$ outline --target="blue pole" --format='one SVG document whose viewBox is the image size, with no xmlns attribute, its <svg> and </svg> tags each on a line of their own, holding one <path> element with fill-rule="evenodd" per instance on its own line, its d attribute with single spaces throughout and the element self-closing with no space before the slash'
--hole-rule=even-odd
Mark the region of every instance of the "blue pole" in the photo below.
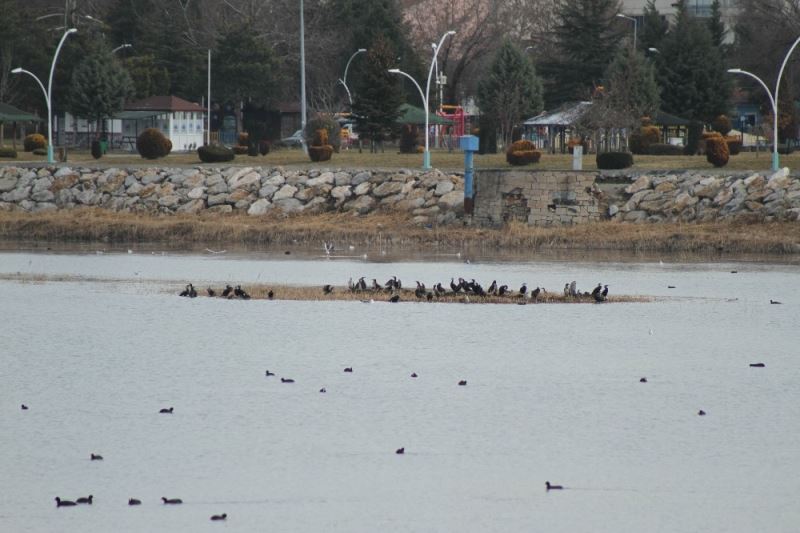
<svg viewBox="0 0 800 533">
<path fill-rule="evenodd" d="M 464 178 L 464 210 L 466 214 L 472 214 L 474 207 L 474 196 L 473 177 L 474 173 L 473 158 L 474 152 L 478 151 L 479 145 L 479 141 L 478 137 L 471 135 L 466 135 L 459 138 L 460 147 L 464 152 L 464 163 L 465 167 Z"/>
</svg>

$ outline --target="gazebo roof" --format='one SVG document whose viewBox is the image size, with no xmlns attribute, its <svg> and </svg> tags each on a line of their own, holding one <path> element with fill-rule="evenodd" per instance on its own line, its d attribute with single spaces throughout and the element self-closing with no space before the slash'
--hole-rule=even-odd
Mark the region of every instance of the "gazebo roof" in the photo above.
<svg viewBox="0 0 800 533">
<path fill-rule="evenodd" d="M 130 103 L 125 106 L 125 111 L 157 111 L 180 112 L 204 112 L 205 108 L 197 104 L 175 96 L 153 96 Z"/>
<path fill-rule="evenodd" d="M 17 122 L 36 121 L 41 122 L 41 119 L 37 115 L 28 113 L 8 104 L 0 103 L 0 122 Z"/>
<path fill-rule="evenodd" d="M 399 109 L 401 115 L 397 118 L 396 122 L 400 124 L 425 124 L 425 111 L 421 108 L 408 104 L 402 104 Z M 434 125 L 446 125 L 453 124 L 451 120 L 440 117 L 434 114 L 428 113 L 428 123 Z"/>
</svg>

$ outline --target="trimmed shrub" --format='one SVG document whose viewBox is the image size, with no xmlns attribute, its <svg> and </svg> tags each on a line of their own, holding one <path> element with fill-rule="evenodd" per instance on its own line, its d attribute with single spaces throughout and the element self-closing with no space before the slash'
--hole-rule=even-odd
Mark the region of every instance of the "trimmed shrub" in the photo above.
<svg viewBox="0 0 800 533">
<path fill-rule="evenodd" d="M 32 151 L 33 155 L 42 156 L 47 156 L 48 154 L 46 148 L 37 148 Z"/>
<path fill-rule="evenodd" d="M 409 154 L 417 153 L 418 135 L 418 127 L 413 124 L 404 124 L 402 127 L 399 147 L 400 153 Z"/>
<path fill-rule="evenodd" d="M 166 154 L 164 155 L 168 155 L 171 151 L 173 147 L 172 141 L 168 138 L 165 139 L 166 143 Z"/>
<path fill-rule="evenodd" d="M 741 138 L 737 137 L 726 136 L 725 139 L 726 143 L 727 143 L 730 155 L 733 156 L 737 155 L 741 152 L 743 144 Z"/>
<path fill-rule="evenodd" d="M 260 154 L 260 155 L 265 156 L 269 153 L 270 149 L 270 145 L 269 141 L 264 140 L 260 140 L 258 144 L 258 150 Z"/>
<path fill-rule="evenodd" d="M 102 148 L 99 140 L 93 140 L 91 144 L 91 154 L 94 159 L 99 159 L 101 158 L 103 154 L 102 152 Z"/>
<path fill-rule="evenodd" d="M 309 146 L 308 150 L 311 161 L 318 162 L 330 160 L 333 152 L 333 147 L 330 145 L 322 145 L 320 146 Z"/>
<path fill-rule="evenodd" d="M 340 148 L 341 140 L 341 128 L 338 122 L 329 115 L 317 115 L 308 122 L 304 131 L 304 135 L 306 140 L 306 144 L 310 146 L 319 145 L 314 142 L 314 137 L 318 129 L 325 129 L 327 133 L 328 141 L 323 144 L 332 146 L 334 152 L 338 153 Z"/>
<path fill-rule="evenodd" d="M 647 152 L 648 155 L 661 156 L 678 156 L 683 155 L 684 151 L 684 147 L 680 145 L 676 145 L 661 143 L 656 143 L 649 146 Z"/>
<path fill-rule="evenodd" d="M 506 153 L 506 159 L 508 163 L 514 166 L 520 166 L 538 162 L 541 156 L 541 152 L 537 151 L 533 143 L 527 140 L 521 140 L 513 142 Z"/>
<path fill-rule="evenodd" d="M 0 158 L 17 158 L 17 151 L 12 148 L 4 147 L 0 147 Z"/>
<path fill-rule="evenodd" d="M 719 132 L 722 136 L 726 136 L 730 132 L 732 128 L 732 124 L 730 120 L 726 115 L 722 114 L 713 119 L 711 125 L 713 130 Z"/>
<path fill-rule="evenodd" d="M 729 154 L 728 145 L 723 137 L 719 135 L 715 137 L 710 137 L 706 139 L 706 155 L 707 161 L 717 167 L 723 167 L 729 162 Z"/>
<path fill-rule="evenodd" d="M 224 146 L 217 144 L 200 146 L 197 151 L 199 157 L 202 162 L 207 163 L 223 162 L 232 161 L 235 157 L 234 152 Z"/>
<path fill-rule="evenodd" d="M 639 128 L 639 130 L 631 134 L 629 138 L 629 147 L 632 153 L 639 155 L 647 154 L 650 145 L 659 143 L 661 136 L 659 128 L 655 126 L 647 125 Z"/>
<path fill-rule="evenodd" d="M 248 150 L 248 146 L 237 145 L 232 147 L 233 152 L 237 155 L 243 155 L 247 154 Z"/>
<path fill-rule="evenodd" d="M 631 167 L 633 164 L 633 158 L 631 153 L 627 152 L 605 152 L 603 153 L 598 153 L 596 157 L 596 164 L 598 169 L 608 170 L 613 169 L 623 169 Z"/>
<path fill-rule="evenodd" d="M 23 143 L 23 148 L 25 152 L 32 152 L 37 149 L 47 149 L 47 140 L 43 135 L 36 133 L 33 134 L 30 134 L 25 137 Z"/>
<path fill-rule="evenodd" d="M 136 145 L 138 153 L 145 159 L 157 159 L 166 156 L 169 152 L 171 147 L 171 143 L 164 135 L 161 131 L 155 128 L 148 128 L 143 131 L 137 139 Z"/>
</svg>

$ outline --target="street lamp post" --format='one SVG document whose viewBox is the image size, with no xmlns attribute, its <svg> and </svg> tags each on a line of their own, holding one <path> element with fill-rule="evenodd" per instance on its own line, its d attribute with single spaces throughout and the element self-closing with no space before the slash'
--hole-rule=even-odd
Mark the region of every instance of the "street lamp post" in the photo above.
<svg viewBox="0 0 800 533">
<path fill-rule="evenodd" d="M 301 74 L 301 130 L 303 131 L 302 140 L 302 145 L 307 154 L 307 149 L 305 139 L 305 131 L 307 120 L 306 95 L 305 57 L 304 32 L 304 5 L 303 0 L 300 0 L 300 52 Z"/>
<path fill-rule="evenodd" d="M 778 150 L 778 111 L 780 83 L 789 58 L 800 42 L 800 37 L 798 37 L 789 49 L 783 60 L 777 79 L 774 94 L 774 96 L 770 91 L 766 83 L 753 73 L 740 69 L 729 69 L 728 72 L 734 74 L 740 74 L 748 76 L 756 80 L 766 91 L 771 103 L 773 114 L 773 144 L 772 171 L 778 171 L 780 166 Z"/>
<path fill-rule="evenodd" d="M 48 142 L 47 151 L 48 163 L 54 163 L 53 151 L 52 128 L 52 87 L 54 71 L 58 56 L 63 45 L 67 37 L 71 34 L 77 32 L 77 29 L 71 28 L 64 33 L 55 51 L 51 66 L 49 77 L 47 91 L 37 76 L 27 70 L 20 68 L 13 69 L 12 73 L 16 74 L 23 73 L 27 74 L 33 77 L 39 85 L 44 94 L 48 111 Z"/>
<path fill-rule="evenodd" d="M 615 16 L 628 20 L 633 21 L 634 25 L 634 34 L 633 47 L 635 51 L 637 43 L 638 22 L 636 18 L 625 15 L 621 13 L 619 13 Z"/>
<path fill-rule="evenodd" d="M 343 78 L 338 80 L 344 87 L 348 96 L 349 103 L 352 109 L 352 98 L 351 93 L 348 87 L 346 82 L 347 78 L 347 75 L 350 64 L 357 54 L 366 52 L 366 49 L 362 48 L 352 54 L 347 63 L 344 72 Z"/>
<path fill-rule="evenodd" d="M 430 169 L 429 130 L 429 95 L 431 79 L 437 60 L 438 53 L 446 37 L 453 35 L 457 32 L 451 30 L 443 34 L 438 44 L 434 48 L 434 55 L 429 70 L 425 92 L 423 92 L 420 86 L 413 77 L 399 69 L 389 69 L 389 73 L 400 74 L 408 78 L 412 81 L 419 91 L 422 99 L 425 113 L 425 146 L 423 162 L 423 169 Z"/>
</svg>

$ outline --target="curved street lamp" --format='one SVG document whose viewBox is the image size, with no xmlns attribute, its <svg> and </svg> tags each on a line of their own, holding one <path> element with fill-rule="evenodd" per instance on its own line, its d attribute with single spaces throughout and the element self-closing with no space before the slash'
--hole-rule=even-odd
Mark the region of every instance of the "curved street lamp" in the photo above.
<svg viewBox="0 0 800 533">
<path fill-rule="evenodd" d="M 54 163 L 52 135 L 52 86 L 55 66 L 61 49 L 66 39 L 69 35 L 78 31 L 76 28 L 70 28 L 62 36 L 60 41 L 55 51 L 51 66 L 47 89 L 45 92 L 45 87 L 38 77 L 29 71 L 21 68 L 14 68 L 11 72 L 15 74 L 23 73 L 32 76 L 36 81 L 44 93 L 48 111 L 48 142 L 47 151 L 48 163 Z"/>
<path fill-rule="evenodd" d="M 389 69 L 389 73 L 400 74 L 408 78 L 412 81 L 419 91 L 421 96 L 425 112 L 425 146 L 423 162 L 423 169 L 430 170 L 429 129 L 429 95 L 431 79 L 435 66 L 437 66 L 437 59 L 438 53 L 446 37 L 453 35 L 457 32 L 451 30 L 442 35 L 438 45 L 434 45 L 434 55 L 429 70 L 425 92 L 423 92 L 420 86 L 413 77 L 399 69 Z"/>
<path fill-rule="evenodd" d="M 753 73 L 737 68 L 728 70 L 729 73 L 746 75 L 756 80 L 766 91 L 772 107 L 774 124 L 773 133 L 773 144 L 772 171 L 778 171 L 780 166 L 778 150 L 778 115 L 779 93 L 780 83 L 789 58 L 795 49 L 800 43 L 800 37 L 798 37 L 789 49 L 783 60 L 777 79 L 774 94 L 774 96 L 770 91 L 766 83 Z"/>
<path fill-rule="evenodd" d="M 338 80 L 344 87 L 347 93 L 350 106 L 352 107 L 352 98 L 351 93 L 346 83 L 347 75 L 350 64 L 357 54 L 366 52 L 368 50 L 361 48 L 352 54 L 347 63 L 345 68 L 343 77 Z"/>
</svg>

